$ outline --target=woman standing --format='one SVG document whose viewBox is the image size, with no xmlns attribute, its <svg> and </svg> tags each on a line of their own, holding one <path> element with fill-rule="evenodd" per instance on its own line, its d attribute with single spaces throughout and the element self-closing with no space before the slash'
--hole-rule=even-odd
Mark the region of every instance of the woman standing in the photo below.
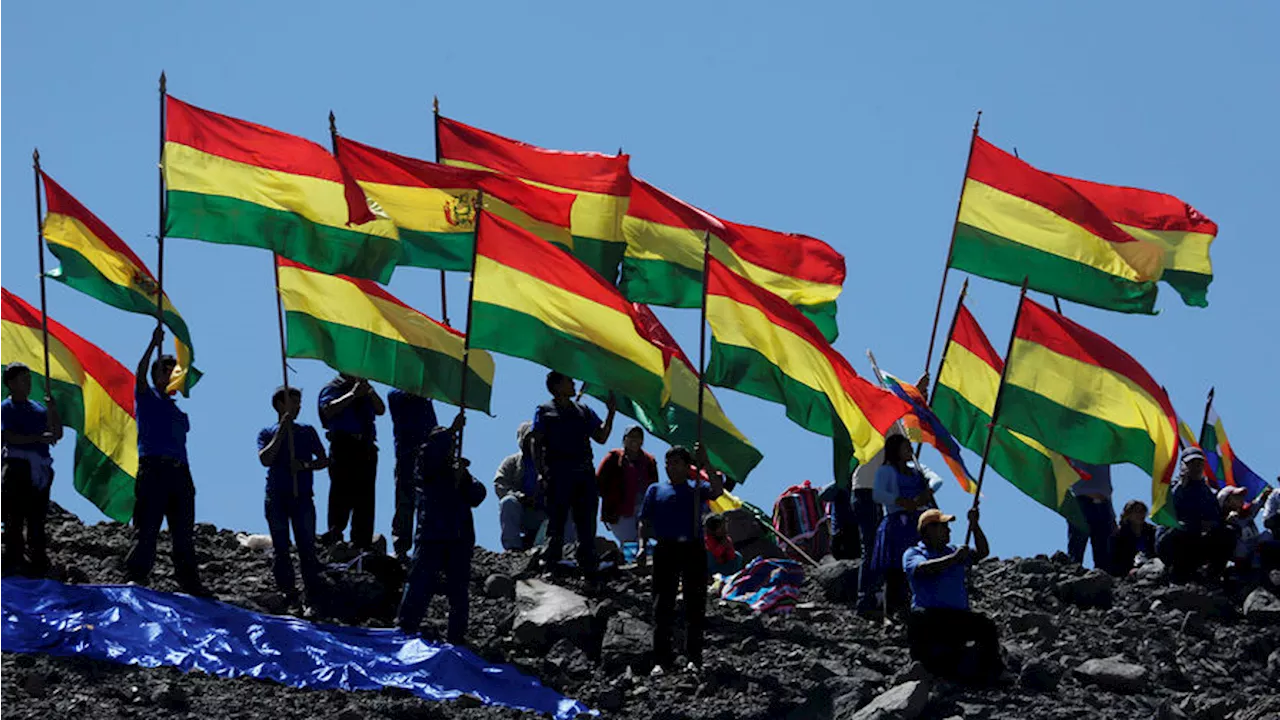
<svg viewBox="0 0 1280 720">
<path fill-rule="evenodd" d="M 934 492 L 943 485 L 941 478 L 927 468 L 915 461 L 910 441 L 903 435 L 891 435 L 886 440 L 884 463 L 876 472 L 873 498 L 885 508 L 885 516 L 878 527 L 874 553 L 869 560 L 873 581 L 864 584 L 862 592 L 873 597 L 882 581 L 885 583 L 886 607 L 891 614 L 908 610 L 907 586 L 902 563 L 903 553 L 918 542 L 917 521 L 923 511 L 935 507 Z M 865 595 L 860 604 L 865 610 L 868 606 L 868 599 Z"/>
</svg>

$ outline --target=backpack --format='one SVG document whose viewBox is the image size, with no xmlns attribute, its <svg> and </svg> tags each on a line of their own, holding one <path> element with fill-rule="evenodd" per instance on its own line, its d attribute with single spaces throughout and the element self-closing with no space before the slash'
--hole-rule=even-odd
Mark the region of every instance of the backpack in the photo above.
<svg viewBox="0 0 1280 720">
<path fill-rule="evenodd" d="M 784 536 L 800 547 L 815 561 L 830 553 L 830 530 L 817 489 L 807 480 L 802 483 L 788 488 L 778 497 L 773 509 L 773 527 L 777 533 Z M 802 560 L 794 549 L 784 543 L 781 549 L 790 557 Z"/>
</svg>

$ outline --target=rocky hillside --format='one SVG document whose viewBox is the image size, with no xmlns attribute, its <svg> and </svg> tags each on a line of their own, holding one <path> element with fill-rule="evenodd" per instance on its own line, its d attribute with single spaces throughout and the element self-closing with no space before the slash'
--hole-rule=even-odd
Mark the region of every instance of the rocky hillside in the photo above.
<svg viewBox="0 0 1280 720">
<path fill-rule="evenodd" d="M 515 582 L 528 558 L 476 550 L 470 635 L 475 651 L 491 660 L 510 663 L 611 717 L 702 718 L 1202 718 L 1206 720 L 1257 720 L 1280 717 L 1280 600 L 1263 590 L 1246 597 L 1194 587 L 1170 587 L 1157 571 L 1118 583 L 1070 564 L 1064 556 L 984 561 L 972 575 L 973 604 L 997 620 L 1010 671 L 1002 683 L 990 688 L 966 688 L 929 678 L 909 661 L 903 629 L 860 619 L 848 603 L 857 563 L 830 563 L 807 579 L 804 602 L 790 617 L 757 616 L 744 606 L 710 601 L 707 663 L 702 675 L 679 673 L 650 678 L 648 581 L 618 574 L 599 597 L 584 597 L 576 580 Z M 494 718 L 519 716 L 515 711 L 479 706 L 472 701 L 429 703 L 398 691 L 352 693 L 297 690 L 255 680 L 233 680 L 80 660 L 3 654 L 3 717 L 251 718 Z M 267 612 L 293 612 L 272 586 L 268 551 L 247 548 L 233 532 L 200 524 L 196 535 L 205 581 L 224 601 Z M 56 576 L 69 582 L 117 582 L 132 531 L 113 522 L 87 526 L 57 508 L 49 526 Z M 326 619 L 362 613 L 383 616 L 364 623 L 384 626 L 395 595 L 395 569 L 374 563 L 360 574 L 339 579 L 338 601 L 318 612 Z M 154 586 L 174 590 L 164 535 Z M 437 599 L 429 629 L 443 632 L 444 604 Z M 345 558 L 340 546 L 331 561 Z"/>
</svg>

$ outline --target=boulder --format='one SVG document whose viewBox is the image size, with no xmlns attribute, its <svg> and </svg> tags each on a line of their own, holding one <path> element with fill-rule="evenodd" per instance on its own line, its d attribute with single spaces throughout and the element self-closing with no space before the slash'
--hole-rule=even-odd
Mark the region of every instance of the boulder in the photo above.
<svg viewBox="0 0 1280 720">
<path fill-rule="evenodd" d="M 1056 664 L 1043 657 L 1035 658 L 1024 664 L 1019 675 L 1019 685 L 1026 689 L 1037 692 L 1053 692 L 1057 687 L 1062 675 L 1062 669 Z"/>
<path fill-rule="evenodd" d="M 1151 612 L 1157 612 L 1156 602 L 1160 603 L 1159 608 L 1165 610 L 1172 609 L 1203 612 L 1207 617 L 1229 619 L 1236 615 L 1234 605 L 1226 598 L 1192 586 L 1174 586 L 1156 590 L 1151 595 L 1152 603 Z"/>
<path fill-rule="evenodd" d="M 745 508 L 739 508 L 723 513 L 726 524 L 726 528 L 730 537 L 736 546 L 764 537 L 768 531 L 751 511 Z"/>
<path fill-rule="evenodd" d="M 1054 593 L 1061 601 L 1083 607 L 1109 608 L 1112 603 L 1114 582 L 1112 577 L 1103 571 L 1092 570 L 1084 576 L 1058 582 L 1054 587 Z"/>
<path fill-rule="evenodd" d="M 932 683 L 927 680 L 913 680 L 896 686 L 880 694 L 868 704 L 849 716 L 849 720 L 913 720 L 921 716 L 928 701 Z"/>
<path fill-rule="evenodd" d="M 623 611 L 609 617 L 604 631 L 600 649 L 600 659 L 606 668 L 620 668 L 645 665 L 652 644 L 653 626 Z"/>
<path fill-rule="evenodd" d="M 1028 633 L 1037 639 L 1042 639 L 1051 641 L 1057 638 L 1059 631 L 1055 617 L 1047 613 L 1039 612 L 1029 612 L 1012 616 L 1009 620 L 1009 627 L 1013 633 Z"/>
<path fill-rule="evenodd" d="M 1167 568 L 1161 559 L 1157 558 L 1152 558 L 1135 569 L 1134 575 L 1139 581 L 1150 582 L 1154 582 L 1163 579 L 1167 574 Z"/>
<path fill-rule="evenodd" d="M 486 597 L 497 599 L 514 599 L 516 596 L 516 585 L 514 579 L 508 575 L 498 573 L 487 576 L 484 585 L 484 590 Z"/>
<path fill-rule="evenodd" d="M 1147 669 L 1142 666 L 1126 662 L 1119 655 L 1114 657 L 1087 660 L 1075 669 L 1075 673 L 1082 681 L 1098 685 L 1104 688 L 1120 692 L 1137 693 L 1145 692 L 1149 686 Z"/>
<path fill-rule="evenodd" d="M 858 585 L 861 562 L 856 560 L 836 560 L 832 559 L 811 570 L 809 575 L 822 591 L 824 597 L 831 602 L 856 602 L 858 595 Z"/>
<path fill-rule="evenodd" d="M 1277 649 L 1268 656 L 1267 663 L 1267 669 L 1271 677 L 1280 682 L 1280 649 Z"/>
<path fill-rule="evenodd" d="M 1054 563 L 1047 558 L 1042 556 L 1026 558 L 1017 560 L 1015 566 L 1018 571 L 1024 574 L 1052 574 L 1058 570 Z"/>
<path fill-rule="evenodd" d="M 1245 617 L 1251 622 L 1262 625 L 1280 625 L 1280 598 L 1264 588 L 1257 588 L 1250 593 L 1244 601 L 1243 608 Z"/>
<path fill-rule="evenodd" d="M 740 544 L 735 541 L 735 548 L 742 556 L 745 564 L 758 557 L 769 559 L 787 557 L 778 545 L 768 538 L 760 537 Z"/>
<path fill-rule="evenodd" d="M 565 588 L 549 584 L 535 578 L 519 580 L 516 586 L 516 596 L 521 608 L 513 624 L 513 632 L 519 644 L 540 648 L 545 648 L 561 638 L 566 638 L 583 648 L 590 648 L 593 615 L 585 597 Z"/>
</svg>

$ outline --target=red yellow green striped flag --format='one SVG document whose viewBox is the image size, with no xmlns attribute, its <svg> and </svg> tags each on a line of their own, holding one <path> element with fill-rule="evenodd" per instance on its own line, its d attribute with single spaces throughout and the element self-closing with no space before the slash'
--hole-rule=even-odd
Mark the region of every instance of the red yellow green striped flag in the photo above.
<svg viewBox="0 0 1280 720">
<path fill-rule="evenodd" d="M 611 156 L 597 153 L 552 151 L 514 140 L 437 115 L 436 132 L 440 161 L 446 165 L 505 173 L 537 186 L 575 195 L 570 226 L 573 240 L 572 253 L 611 283 L 615 280 L 625 246 L 622 234 L 622 219 L 626 212 L 631 186 L 628 155 Z"/>
<path fill-rule="evenodd" d="M 332 155 L 321 146 L 306 139 L 202 109 L 167 96 L 163 171 L 167 191 L 165 235 L 267 249 L 321 271 L 387 282 L 400 258 L 401 250 L 394 223 L 373 213 L 359 186 L 347 176 Z"/>
<path fill-rule="evenodd" d="M 641 407 L 658 408 L 663 407 L 665 365 L 662 351 L 637 331 L 632 305 L 610 284 L 581 261 L 505 219 L 482 212 L 476 239 L 476 262 L 473 277 L 470 334 L 472 346 L 526 359 L 628 398 Z"/>
<path fill-rule="evenodd" d="M 0 293 L 0 363 L 22 362 L 30 368 L 32 376 L 32 398 L 43 398 L 47 390 L 56 405 L 63 425 L 77 432 L 73 478 L 76 490 L 114 520 L 127 523 L 132 516 L 135 498 L 134 489 L 138 466 L 137 429 L 134 413 L 134 375 L 117 360 L 52 319 L 48 319 L 50 378 L 44 376 L 42 317 L 41 312 L 5 288 Z"/>
<path fill-rule="evenodd" d="M 931 407 L 937 417 L 961 445 L 978 454 L 984 453 L 1004 362 L 967 308 L 959 304 L 952 333 L 945 347 L 937 384 L 932 396 Z M 1067 495 L 1067 490 L 1082 477 L 1065 456 L 1051 450 L 1037 440 L 1007 428 L 1002 424 L 995 426 L 987 461 L 991 468 L 1024 494 L 1083 528 L 1088 527 L 1076 501 Z"/>
<path fill-rule="evenodd" d="M 131 312 L 154 316 L 157 308 L 158 285 L 153 275 L 127 244 L 104 223 L 45 173 L 41 171 L 47 208 L 41 231 L 50 250 L 61 262 L 60 267 L 48 272 L 48 276 L 112 306 Z M 168 391 L 188 393 L 202 375 L 193 365 L 194 357 L 188 326 L 165 294 L 163 301 L 163 321 L 174 335 L 177 364 L 168 386 Z"/>
<path fill-rule="evenodd" d="M 483 191 L 486 210 L 512 221 L 551 242 L 570 248 L 574 244 L 569 230 L 574 195 L 535 187 L 508 175 L 436 164 L 388 152 L 339 136 L 336 155 L 371 200 L 382 208 L 396 225 L 403 245 L 401 265 L 457 271 L 470 271 L 473 252 L 478 195 Z"/>
<path fill-rule="evenodd" d="M 665 368 L 664 377 L 663 404 L 659 407 L 644 405 L 624 396 L 618 398 L 618 411 L 635 419 L 650 433 L 671 445 L 681 445 L 692 448 L 698 440 L 698 395 L 700 384 L 696 368 L 649 307 L 638 303 L 630 303 L 636 331 L 661 351 Z M 703 418 L 702 439 L 712 465 L 737 482 L 742 482 L 762 458 L 761 454 L 727 417 L 714 394 L 708 386 L 703 399 Z M 601 399 L 607 398 L 609 389 L 588 384 L 587 392 Z"/>
<path fill-rule="evenodd" d="M 861 378 L 844 357 L 827 342 L 816 326 L 786 301 L 733 272 L 713 257 L 709 259 L 707 270 L 707 318 L 713 333 L 711 360 L 706 372 L 707 382 L 785 405 L 789 419 L 811 431 L 835 439 L 835 479 L 846 481 L 856 465 L 871 458 L 883 447 L 885 432 L 911 409 L 908 404 L 892 393 Z"/>
<path fill-rule="evenodd" d="M 1217 225 L 1186 202 L 1165 193 L 1121 186 L 1109 185 L 1056 175 L 1054 177 L 1078 192 L 1100 209 L 1118 227 L 1133 237 L 1150 242 L 1166 250 L 1161 279 L 1177 291 L 1186 305 L 1207 308 L 1207 288 L 1213 277 L 1210 256 L 1210 246 L 1218 231 Z"/>
<path fill-rule="evenodd" d="M 460 405 L 464 350 L 464 335 L 409 307 L 373 281 L 323 273 L 277 255 L 280 290 L 286 315 L 286 356 L 321 360 L 338 371 L 370 379 L 425 397 Z M 468 360 L 467 407 L 489 412 L 494 371 L 493 359 L 487 352 L 472 350 Z"/>
<path fill-rule="evenodd" d="M 846 276 L 845 258 L 821 240 L 802 235 L 790 234 L 724 221 L 678 199 L 641 180 L 633 178 L 630 203 L 622 225 L 626 244 L 619 286 L 629 299 L 646 304 L 688 308 L 701 307 L 704 236 L 710 232 L 712 256 L 736 273 L 788 301 L 815 323 L 830 342 L 837 338 L 836 303 Z"/>
<path fill-rule="evenodd" d="M 1164 269 L 1165 250 L 1154 242 L 1132 236 L 1114 224 L 1103 211 L 1075 189 L 975 136 L 948 266 L 986 278 L 1017 285 L 1027 276 L 1029 288 L 1087 305 L 1129 313 L 1153 313 L 1158 281 Z"/>
<path fill-rule="evenodd" d="M 1166 392 L 1136 360 L 1103 337 L 1029 299 L 1022 301 L 1004 389 L 998 424 L 1042 442 L 1047 447 L 1082 462 L 1099 465 L 1132 463 L 1150 474 L 1152 479 L 1152 519 L 1167 524 L 1173 521 L 1173 510 L 1166 502 L 1179 445 L 1175 414 Z"/>
</svg>

